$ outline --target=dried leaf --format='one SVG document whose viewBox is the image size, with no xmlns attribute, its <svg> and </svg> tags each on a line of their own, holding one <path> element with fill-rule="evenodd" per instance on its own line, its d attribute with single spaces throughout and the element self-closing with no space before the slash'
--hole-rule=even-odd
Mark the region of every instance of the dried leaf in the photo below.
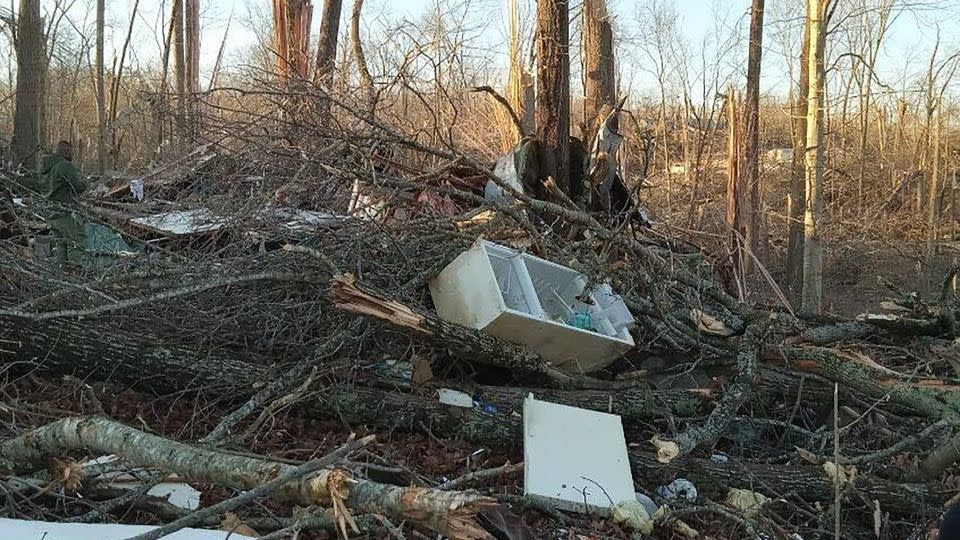
<svg viewBox="0 0 960 540">
<path fill-rule="evenodd" d="M 240 535 L 257 538 L 261 536 L 259 533 L 247 525 L 235 514 L 231 512 L 227 512 L 220 524 L 220 530 L 226 531 Z"/>
<path fill-rule="evenodd" d="M 857 474 L 857 468 L 853 465 L 845 467 L 841 466 L 838 467 L 835 463 L 828 461 L 823 464 L 823 467 L 828 476 L 832 481 L 837 482 L 842 486 L 853 482 Z"/>
<path fill-rule="evenodd" d="M 820 463 L 820 459 L 816 457 L 816 455 L 809 451 L 803 448 L 795 447 L 795 449 L 799 457 L 805 461 L 814 464 Z"/>
<path fill-rule="evenodd" d="M 665 441 L 656 436 L 654 436 L 650 441 L 657 449 L 658 457 L 658 461 L 665 464 L 670 462 L 679 455 L 680 451 L 678 444 L 672 441 Z"/>
<path fill-rule="evenodd" d="M 729 506 L 738 510 L 746 517 L 751 518 L 755 516 L 770 499 L 759 493 L 749 490 L 743 489 L 731 488 L 728 493 L 724 502 Z"/>
<path fill-rule="evenodd" d="M 611 516 L 614 522 L 645 535 L 651 534 L 653 530 L 653 521 L 651 517 L 643 506 L 634 499 L 629 501 L 624 501 L 611 508 Z"/>
<path fill-rule="evenodd" d="M 412 369 L 411 380 L 414 385 L 421 385 L 433 379 L 434 376 L 432 370 L 429 360 L 421 356 L 418 355 L 413 357 L 411 364 L 412 364 Z"/>
<path fill-rule="evenodd" d="M 912 311 L 908 308 L 891 301 L 884 301 L 880 302 L 880 308 L 886 311 L 897 312 L 908 312 Z"/>
<path fill-rule="evenodd" d="M 507 540 L 533 540 L 537 537 L 518 516 L 512 512 L 504 505 L 494 505 L 481 509 L 477 514 L 490 526 L 504 534 Z"/>
<path fill-rule="evenodd" d="M 700 538 L 699 532 L 688 525 L 684 522 L 678 519 L 674 524 L 674 529 L 677 533 L 686 538 L 692 539 L 696 539 Z"/>
<path fill-rule="evenodd" d="M 736 333 L 734 330 L 726 326 L 723 322 L 701 310 L 694 308 L 690 310 L 690 317 L 697 327 L 698 331 L 705 334 L 722 337 L 730 337 Z"/>
</svg>

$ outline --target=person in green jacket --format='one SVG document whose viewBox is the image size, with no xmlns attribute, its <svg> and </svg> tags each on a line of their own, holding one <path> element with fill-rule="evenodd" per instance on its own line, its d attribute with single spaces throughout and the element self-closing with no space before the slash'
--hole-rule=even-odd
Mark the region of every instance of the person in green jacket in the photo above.
<svg viewBox="0 0 960 540">
<path fill-rule="evenodd" d="M 84 230 L 74 212 L 74 206 L 79 195 L 89 186 L 72 162 L 72 145 L 67 141 L 59 141 L 54 153 L 46 155 L 42 161 L 39 191 L 46 198 L 57 203 L 50 215 L 48 222 L 57 237 L 60 262 L 81 262 L 85 256 L 84 247 Z"/>
</svg>

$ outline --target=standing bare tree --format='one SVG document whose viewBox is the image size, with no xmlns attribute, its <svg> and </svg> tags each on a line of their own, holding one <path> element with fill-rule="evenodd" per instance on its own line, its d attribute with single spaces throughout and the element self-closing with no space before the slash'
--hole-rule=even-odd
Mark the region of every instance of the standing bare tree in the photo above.
<svg viewBox="0 0 960 540">
<path fill-rule="evenodd" d="M 97 0 L 96 7 L 96 36 L 95 59 L 95 76 L 98 126 L 97 143 L 97 171 L 99 175 L 103 175 L 109 166 L 108 147 L 107 139 L 108 133 L 104 78 L 104 45 L 105 23 L 105 0 Z"/>
<path fill-rule="evenodd" d="M 317 83 L 329 85 L 333 72 L 335 63 L 338 38 L 342 6 L 342 0 L 325 0 L 321 17 L 321 24 L 318 37 L 316 61 L 314 72 L 314 79 Z"/>
<path fill-rule="evenodd" d="M 747 76 L 744 106 L 744 130 L 743 134 L 744 154 L 744 165 L 743 170 L 746 174 L 746 186 L 749 193 L 750 209 L 746 229 L 745 241 L 748 248 L 754 254 L 762 252 L 761 239 L 761 210 L 759 160 L 760 151 L 759 130 L 759 83 L 761 67 L 764 8 L 764 0 L 752 0 L 748 55 Z M 753 257 L 744 258 L 744 271 L 749 272 L 751 268 Z"/>
<path fill-rule="evenodd" d="M 171 21 L 174 62 L 174 87 L 176 95 L 176 116 L 177 133 L 182 139 L 186 134 L 186 111 L 184 105 L 184 95 L 186 91 L 186 66 L 184 20 L 185 0 L 174 0 L 172 17 Z"/>
<path fill-rule="evenodd" d="M 731 83 L 728 88 L 726 100 L 727 127 L 728 131 L 727 144 L 728 165 L 727 170 L 727 209 L 726 220 L 730 233 L 730 237 L 735 289 L 738 297 L 744 299 L 743 277 L 745 273 L 745 247 L 746 229 L 749 218 L 747 210 L 748 203 L 745 181 L 743 155 L 743 139 L 742 110 L 739 104 L 734 85 Z"/>
<path fill-rule="evenodd" d="M 802 290 L 803 263 L 804 217 L 805 205 L 801 203 L 805 198 L 805 173 L 807 102 L 809 79 L 808 47 L 810 26 L 809 19 L 805 18 L 800 57 L 800 70 L 797 96 L 791 101 L 793 122 L 791 127 L 793 151 L 787 210 L 788 220 L 788 237 L 786 267 L 786 283 L 795 300 L 799 300 Z"/>
<path fill-rule="evenodd" d="M 195 136 L 199 128 L 198 105 L 196 94 L 200 89 L 200 75 L 199 71 L 200 41 L 199 0 L 185 0 L 184 7 L 184 40 L 185 86 L 186 95 L 182 96 L 185 102 L 187 128 L 191 136 Z"/>
<path fill-rule="evenodd" d="M 598 118 L 604 105 L 613 108 L 617 100 L 612 27 L 605 0 L 583 0 L 583 26 L 582 35 L 584 74 L 584 89 L 585 95 L 583 124 L 586 131 L 584 135 L 584 143 L 590 145 L 590 138 L 596 133 Z"/>
<path fill-rule="evenodd" d="M 18 17 L 14 37 L 17 59 L 17 72 L 13 136 L 11 145 L 12 157 L 15 163 L 29 170 L 35 170 L 37 166 L 37 155 L 41 142 L 41 122 L 44 97 L 44 86 L 46 63 L 46 54 L 44 24 L 40 14 L 40 0 L 20 0 Z"/>
<path fill-rule="evenodd" d="M 538 72 L 535 105 L 536 136 L 540 144 L 539 167 L 541 179 L 551 177 L 559 189 L 565 193 L 570 194 L 569 166 L 570 82 L 568 0 L 538 0 L 537 5 L 537 52 Z"/>
<path fill-rule="evenodd" d="M 313 76 L 314 82 L 330 90 L 334 72 L 342 4 L 342 0 L 325 0 L 321 18 L 321 24 L 318 39 L 316 61 Z M 325 123 L 329 120 L 330 108 L 330 102 L 326 100 L 321 100 L 317 105 L 320 121 Z"/>
<path fill-rule="evenodd" d="M 376 99 L 374 83 L 373 79 L 369 71 L 360 38 L 360 26 L 363 3 L 363 0 L 354 0 L 351 16 L 351 39 L 354 58 L 357 63 L 357 65 L 367 102 L 371 108 L 372 114 Z"/>
<path fill-rule="evenodd" d="M 520 121 L 520 135 L 531 134 L 534 130 L 534 97 L 533 78 L 531 74 L 524 66 L 524 56 L 521 48 L 520 25 L 520 18 L 518 0 L 509 0 L 508 10 L 509 14 L 508 47 L 509 64 L 508 81 L 506 97 Z"/>
<path fill-rule="evenodd" d="M 824 101 L 823 96 L 825 79 L 824 54 L 829 17 L 832 0 L 807 0 L 807 15 L 809 28 L 806 54 L 808 74 L 805 167 L 806 188 L 804 222 L 803 283 L 801 298 L 801 310 L 808 313 L 820 313 L 822 306 L 822 269 L 823 257 L 818 228 L 820 224 L 823 211 L 822 186 L 825 164 L 824 117 Z"/>
</svg>

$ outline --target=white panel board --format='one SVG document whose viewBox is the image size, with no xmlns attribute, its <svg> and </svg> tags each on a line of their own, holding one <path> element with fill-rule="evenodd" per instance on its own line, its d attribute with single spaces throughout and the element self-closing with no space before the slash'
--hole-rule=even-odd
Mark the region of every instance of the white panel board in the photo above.
<svg viewBox="0 0 960 540">
<path fill-rule="evenodd" d="M 157 528 L 152 526 L 108 524 L 57 523 L 0 518 L 0 538 L 14 540 L 124 540 Z M 252 540 L 252 538 L 227 531 L 195 529 L 187 528 L 164 537 L 170 540 L 225 540 L 228 536 L 232 540 Z"/>
<path fill-rule="evenodd" d="M 526 495 L 549 499 L 562 509 L 584 512 L 586 503 L 591 509 L 603 511 L 625 500 L 634 500 L 635 493 L 620 416 L 535 400 L 532 395 L 525 399 L 523 412 L 524 430 L 524 487 Z"/>
</svg>

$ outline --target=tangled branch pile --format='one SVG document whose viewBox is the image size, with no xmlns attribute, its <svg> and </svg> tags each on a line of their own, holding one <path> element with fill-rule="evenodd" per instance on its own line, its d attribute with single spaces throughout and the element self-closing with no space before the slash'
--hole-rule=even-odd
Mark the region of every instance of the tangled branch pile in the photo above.
<svg viewBox="0 0 960 540">
<path fill-rule="evenodd" d="M 246 509 L 244 520 L 263 529 L 306 528 L 402 535 L 401 528 L 431 531 L 455 538 L 490 538 L 477 519 L 498 499 L 543 528 L 618 538 L 628 534 L 604 520 L 571 517 L 524 500 L 508 469 L 449 471 L 460 478 L 449 483 L 386 457 L 406 454 L 407 432 L 423 434 L 433 449 L 466 443 L 514 457 L 521 444 L 521 401 L 530 392 L 545 400 L 618 414 L 623 418 L 637 490 L 655 497 L 654 488 L 683 476 L 700 488 L 696 501 L 673 501 L 653 533 L 667 539 L 691 526 L 724 538 L 764 534 L 769 538 L 832 537 L 839 512 L 843 538 L 921 537 L 952 493 L 944 487 L 960 457 L 960 334 L 952 298 L 923 299 L 902 290 L 882 304 L 887 313 L 847 319 L 797 316 L 786 306 L 748 306 L 729 296 L 714 269 L 715 257 L 659 230 L 614 224 L 559 200 L 543 201 L 515 192 L 515 205 L 488 202 L 481 193 L 487 179 L 503 184 L 482 160 L 403 135 L 343 102 L 338 126 L 307 122 L 310 95 L 224 91 L 203 105 L 206 144 L 142 177 L 148 197 L 137 204 L 123 187 L 103 186 L 85 205 L 88 218 L 117 228 L 138 254 L 130 257 L 99 257 L 82 269 L 62 268 L 25 247 L 42 227 L 45 202 L 36 196 L 14 209 L 0 248 L 0 355 L 4 378 L 0 454 L 5 515 L 109 522 L 135 508 L 146 521 L 170 522 L 184 514 L 141 493 L 115 493 L 68 457 L 113 453 L 138 466 L 221 488 L 272 492 L 269 520 L 263 507 Z M 636 317 L 635 349 L 600 373 L 561 372 L 530 350 L 438 319 L 426 289 L 429 280 L 480 236 L 574 268 L 596 282 L 609 281 Z M 377 433 L 386 439 L 375 452 L 364 438 L 300 469 L 276 449 L 353 431 Z M 198 208 L 215 217 L 216 226 L 167 237 L 137 226 L 129 219 L 159 212 Z M 437 388 L 461 389 L 489 407 L 452 411 L 435 399 Z M 734 488 L 760 493 L 769 499 L 757 513 L 720 504 Z M 284 110 L 301 107 L 283 121 L 253 115 L 243 103 L 276 100 Z M 305 221 L 289 209 L 329 210 L 332 215 Z M 356 203 L 356 185 L 377 207 L 376 217 Z M 208 525 L 219 521 L 216 512 L 174 523 Z M 129 393 L 152 403 L 150 412 L 130 402 Z M 102 413 L 140 424 L 140 430 L 105 418 Z M 7 187 L 17 193 L 23 181 L 7 175 Z M 55 476 L 39 474 L 56 457 Z M 305 514 L 293 504 L 329 509 Z M 413 375 L 390 371 L 408 365 Z"/>
</svg>

